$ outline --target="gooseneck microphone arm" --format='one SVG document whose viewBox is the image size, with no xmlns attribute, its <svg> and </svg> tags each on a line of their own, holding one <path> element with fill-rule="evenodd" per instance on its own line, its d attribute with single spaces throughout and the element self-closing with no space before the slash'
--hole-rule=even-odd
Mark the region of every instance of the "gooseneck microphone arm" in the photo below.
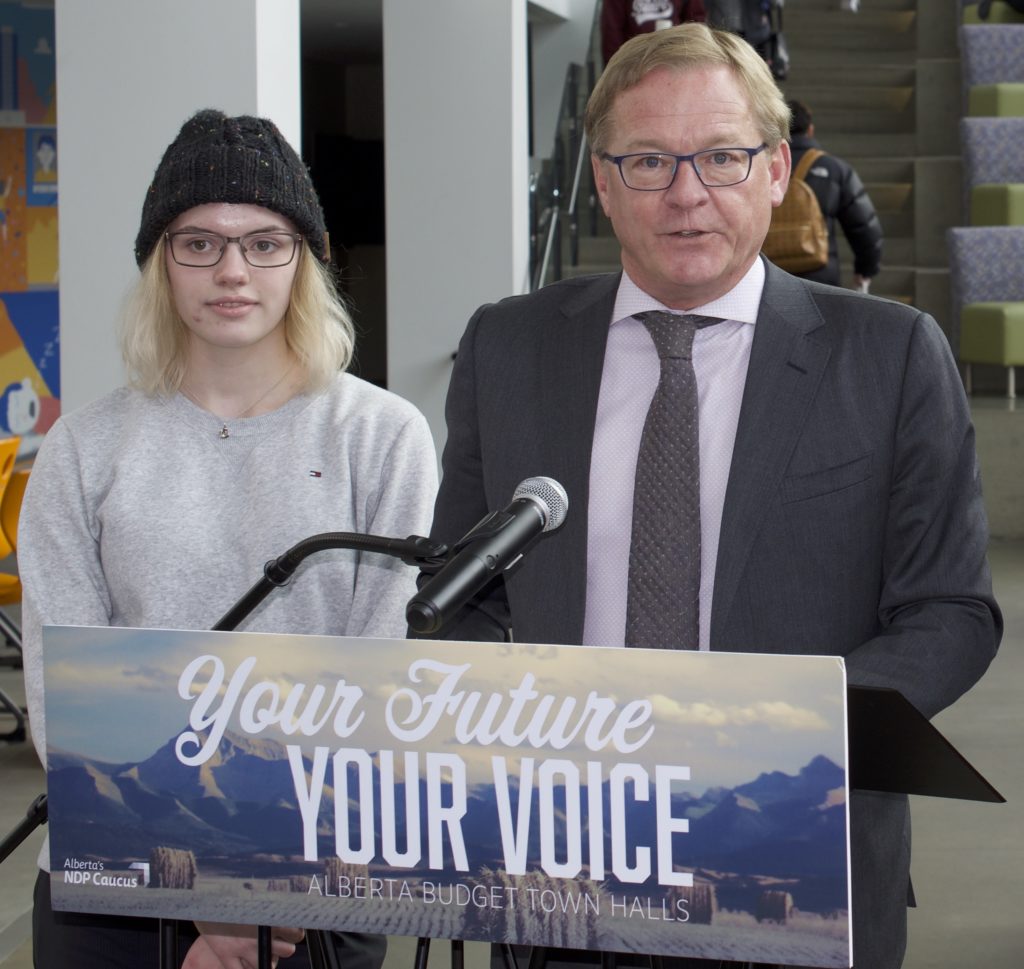
<svg viewBox="0 0 1024 969">
<path fill-rule="evenodd" d="M 429 573 L 438 571 L 445 563 L 448 551 L 447 545 L 416 535 L 403 539 L 343 532 L 328 532 L 311 536 L 299 542 L 280 556 L 267 562 L 264 568 L 264 574 L 212 628 L 216 631 L 229 631 L 235 629 L 271 591 L 287 584 L 302 561 L 312 554 L 329 549 L 342 549 L 383 554 L 398 558 L 407 564 L 419 567 L 421 571 Z"/>
</svg>

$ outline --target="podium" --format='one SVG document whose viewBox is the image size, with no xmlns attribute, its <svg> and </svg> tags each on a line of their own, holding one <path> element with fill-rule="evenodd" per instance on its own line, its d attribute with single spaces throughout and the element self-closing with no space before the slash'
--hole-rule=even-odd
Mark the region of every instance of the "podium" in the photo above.
<svg viewBox="0 0 1024 969">
<path fill-rule="evenodd" d="M 53 905 L 71 910 L 329 928 L 426 938 L 472 939 L 530 946 L 717 958 L 735 950 L 730 922 L 740 921 L 750 961 L 848 967 L 847 792 L 858 789 L 1001 801 L 999 793 L 896 691 L 846 687 L 843 661 L 833 657 L 651 651 L 214 632 L 46 627 L 45 639 Z M 142 666 L 152 678 L 147 693 L 114 677 L 96 697 L 101 672 Z M 81 683 L 88 682 L 90 706 L 108 715 L 106 729 L 82 732 Z M 810 955 L 794 959 L 786 947 L 798 941 Z M 103 878 L 81 875 L 101 862 Z"/>
</svg>

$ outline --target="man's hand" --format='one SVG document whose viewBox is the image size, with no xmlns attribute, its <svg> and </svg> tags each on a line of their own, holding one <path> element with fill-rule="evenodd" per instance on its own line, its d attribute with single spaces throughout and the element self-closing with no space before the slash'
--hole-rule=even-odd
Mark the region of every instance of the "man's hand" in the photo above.
<svg viewBox="0 0 1024 969">
<path fill-rule="evenodd" d="M 258 969 L 258 945 L 255 927 L 222 923 L 196 922 L 201 935 L 188 950 L 182 969 Z M 276 967 L 279 959 L 294 954 L 296 944 L 303 939 L 303 930 L 276 926 L 272 929 L 271 966 Z"/>
</svg>

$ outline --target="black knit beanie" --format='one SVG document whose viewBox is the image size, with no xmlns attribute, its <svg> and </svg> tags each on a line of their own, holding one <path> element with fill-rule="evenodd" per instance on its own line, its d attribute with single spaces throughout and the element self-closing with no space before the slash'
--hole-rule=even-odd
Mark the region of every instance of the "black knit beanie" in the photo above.
<svg viewBox="0 0 1024 969">
<path fill-rule="evenodd" d="M 141 268 L 169 224 L 183 212 L 205 203 L 239 203 L 263 206 L 291 220 L 320 260 L 329 260 L 329 247 L 322 208 L 306 167 L 272 121 L 249 116 L 228 117 L 218 110 L 206 109 L 190 118 L 164 153 L 145 198 L 134 254 Z"/>
</svg>

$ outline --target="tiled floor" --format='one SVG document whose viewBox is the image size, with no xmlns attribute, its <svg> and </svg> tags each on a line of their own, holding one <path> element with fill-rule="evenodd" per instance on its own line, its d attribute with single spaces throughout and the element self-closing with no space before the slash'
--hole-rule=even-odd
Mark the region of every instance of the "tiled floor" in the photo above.
<svg viewBox="0 0 1024 969">
<path fill-rule="evenodd" d="M 1024 702 L 1024 540 L 994 540 L 990 552 L 998 597 L 1005 614 L 1007 630 L 999 656 L 985 678 L 966 697 L 935 719 L 940 731 L 1006 796 L 1008 804 L 997 805 L 914 797 L 914 881 L 919 907 L 910 913 L 910 943 L 904 969 L 1019 969 L 1024 963 L 1024 923 L 1020 914 L 1024 885 Z M 29 969 L 31 963 L 28 914 L 41 834 L 39 829 L 0 867 L 0 963 L 6 969 Z M 0 837 L 14 828 L 35 796 L 43 791 L 43 776 L 30 744 L 0 744 Z M 0 666 L 0 687 L 20 701 L 24 697 L 19 672 Z M 393 945 L 388 962 L 393 969 L 405 969 L 413 963 L 411 941 Z M 447 947 L 440 947 L 434 964 L 448 966 Z M 0 716 L 0 730 L 6 730 L 10 718 Z M 1024 466 L 1015 472 L 1024 478 Z"/>
</svg>

